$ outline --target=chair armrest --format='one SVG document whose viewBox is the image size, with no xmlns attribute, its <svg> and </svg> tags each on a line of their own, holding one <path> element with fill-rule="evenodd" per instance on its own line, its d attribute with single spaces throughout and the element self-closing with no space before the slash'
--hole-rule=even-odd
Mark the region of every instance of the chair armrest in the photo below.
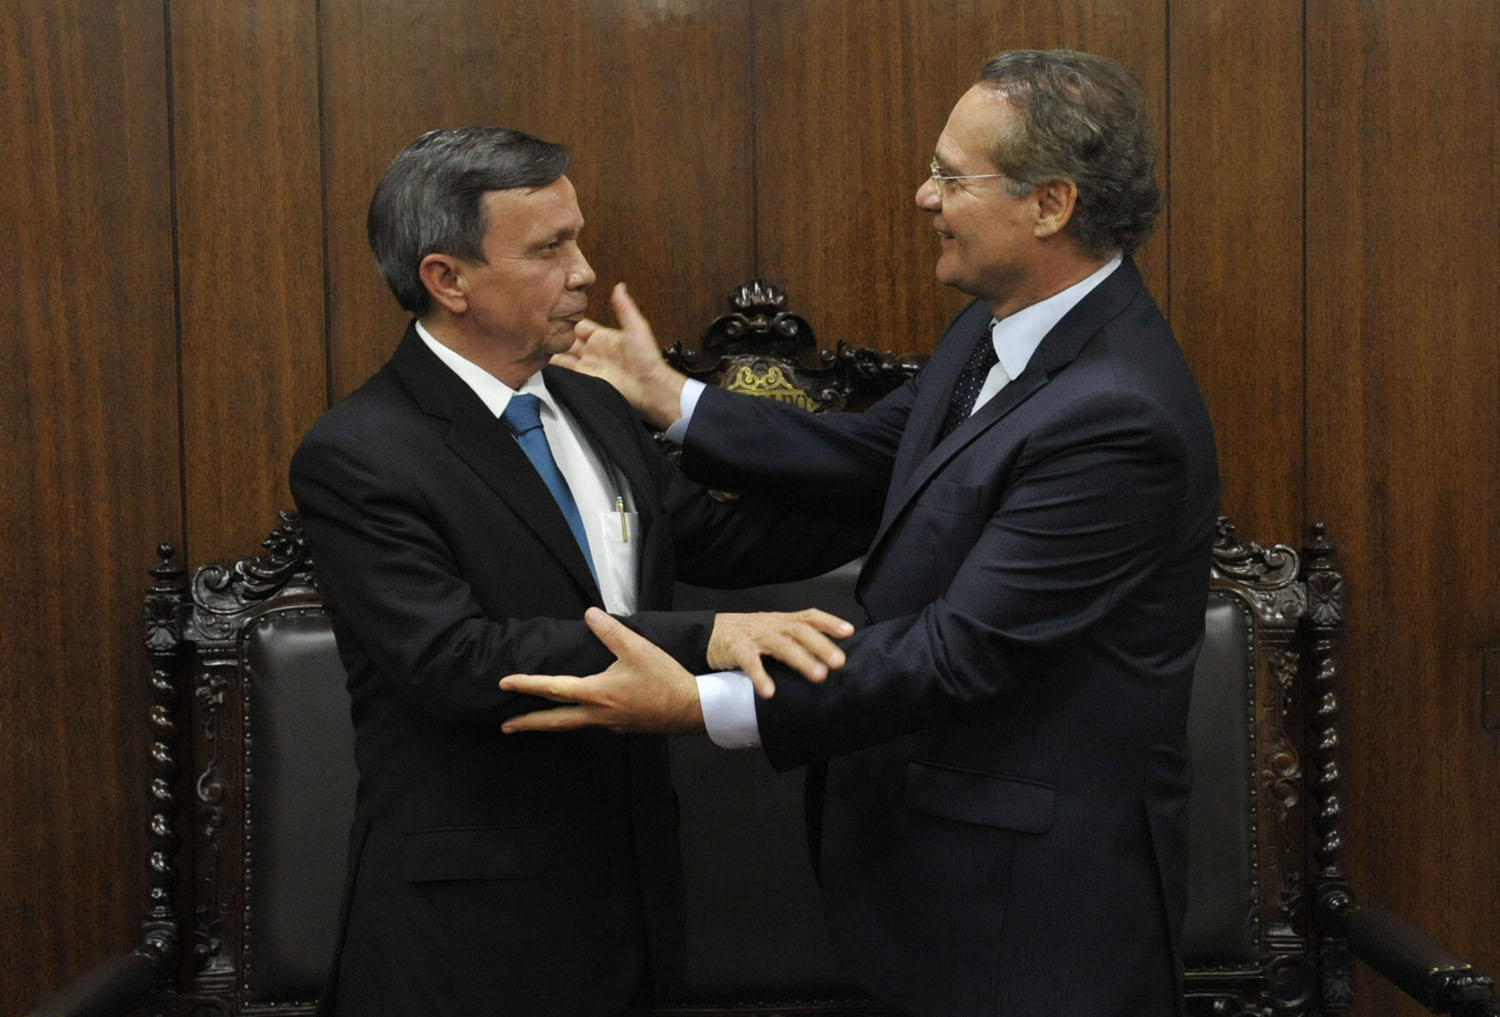
<svg viewBox="0 0 1500 1017">
<path fill-rule="evenodd" d="M 1457 1017 L 1494 1017 L 1496 1013 L 1492 978 L 1478 974 L 1446 946 L 1403 919 L 1375 908 L 1351 905 L 1341 910 L 1337 918 L 1352 953 L 1433 1013 L 1453 1013 Z"/>
<path fill-rule="evenodd" d="M 138 951 L 117 954 L 100 963 L 28 1013 L 25 1017 L 124 1017 L 151 991 L 157 976 L 159 961 L 149 953 Z"/>
</svg>

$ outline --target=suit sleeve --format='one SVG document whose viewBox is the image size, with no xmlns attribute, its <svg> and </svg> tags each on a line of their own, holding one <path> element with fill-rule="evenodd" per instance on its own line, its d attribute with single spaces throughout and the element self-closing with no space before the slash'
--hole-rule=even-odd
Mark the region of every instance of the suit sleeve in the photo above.
<svg viewBox="0 0 1500 1017">
<path fill-rule="evenodd" d="M 434 520 L 444 517 L 427 506 L 428 495 L 360 437 L 314 431 L 298 450 L 291 464 L 291 487 L 315 562 L 317 579 L 336 624 L 413 705 L 449 724 L 495 728 L 506 717 L 554 705 L 538 698 L 499 691 L 498 680 L 509 673 L 589 674 L 607 668 L 613 658 L 582 621 L 583 608 L 574 594 L 559 599 L 545 583 L 519 584 L 509 604 L 482 606 L 463 570 Z M 707 612 L 650 612 L 623 620 L 689 667 L 703 667 L 713 616 Z"/>
<path fill-rule="evenodd" d="M 879 521 L 879 500 L 868 501 L 857 510 L 835 511 L 826 506 L 804 507 L 746 493 L 726 503 L 718 500 L 663 459 L 663 490 L 674 535 L 676 577 L 682 581 L 713 588 L 736 588 L 794 581 L 815 577 L 854 559 L 865 551 Z"/>
<path fill-rule="evenodd" d="M 806 683 L 776 669 L 777 696 L 756 702 L 763 745 L 772 764 L 781 769 L 875 744 L 999 703 L 1018 684 L 1048 672 L 1039 665 L 1094 635 L 1113 608 L 1157 571 L 1168 548 L 1175 546 L 1187 485 L 1184 446 L 1167 414 L 1138 395 L 1099 393 L 1060 409 L 1048 426 L 1033 433 L 990 510 L 963 515 L 936 492 L 912 505 L 909 533 L 927 532 L 957 548 L 961 558 L 945 590 L 917 613 L 869 625 L 844 643 L 849 662 L 821 684 Z"/>
<path fill-rule="evenodd" d="M 920 380 L 920 374 L 863 412 L 814 414 L 770 400 L 735 394 L 716 388 L 705 389 L 685 438 L 682 467 L 696 482 L 830 513 L 879 516 L 893 463 Z"/>
</svg>

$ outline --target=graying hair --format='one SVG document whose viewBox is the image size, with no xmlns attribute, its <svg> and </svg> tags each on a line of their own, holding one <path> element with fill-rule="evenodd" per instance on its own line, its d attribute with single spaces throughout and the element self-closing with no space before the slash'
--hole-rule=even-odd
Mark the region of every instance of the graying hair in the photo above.
<svg viewBox="0 0 1500 1017">
<path fill-rule="evenodd" d="M 1155 148 L 1140 82 L 1130 70 L 1113 60 L 1090 54 L 1060 49 L 1045 51 L 1020 50 L 1004 52 L 987 61 L 976 81 L 1005 99 L 1018 115 L 996 136 L 990 158 L 1008 179 L 1003 183 L 1012 197 L 1020 197 L 1051 179 L 1068 179 L 1078 187 L 1077 202 L 1068 227 L 1083 250 L 1096 257 L 1131 253 L 1148 237 L 1161 207 L 1161 194 L 1153 176 Z"/>
<path fill-rule="evenodd" d="M 496 127 L 465 127 L 436 130 L 423 134 L 397 155 L 384 173 L 371 200 L 366 221 L 368 241 L 384 279 L 403 308 L 419 317 L 431 307 L 431 297 L 419 275 L 420 262 L 430 253 L 445 253 L 483 263 L 483 239 L 488 226 L 482 198 L 489 191 L 549 186 L 566 172 L 572 159 L 568 149 L 518 131 Z"/>
</svg>

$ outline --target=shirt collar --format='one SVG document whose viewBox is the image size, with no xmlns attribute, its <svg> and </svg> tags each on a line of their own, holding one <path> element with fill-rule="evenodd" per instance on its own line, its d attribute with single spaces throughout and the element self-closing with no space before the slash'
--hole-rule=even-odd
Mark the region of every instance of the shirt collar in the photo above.
<svg viewBox="0 0 1500 1017">
<path fill-rule="evenodd" d="M 1019 376 L 1044 338 L 1068 312 L 1115 270 L 1123 261 L 1122 255 L 1116 254 L 1104 265 L 1082 280 L 1047 298 L 1008 315 L 1004 320 L 992 320 L 991 335 L 999 361 L 1011 381 Z"/>
<path fill-rule="evenodd" d="M 436 339 L 419 320 L 415 322 L 415 330 L 426 346 L 471 389 L 497 418 L 503 414 L 511 398 L 519 392 L 534 394 L 553 415 L 557 415 L 557 407 L 546 387 L 540 371 L 531 375 L 519 389 L 513 389 Z"/>
</svg>

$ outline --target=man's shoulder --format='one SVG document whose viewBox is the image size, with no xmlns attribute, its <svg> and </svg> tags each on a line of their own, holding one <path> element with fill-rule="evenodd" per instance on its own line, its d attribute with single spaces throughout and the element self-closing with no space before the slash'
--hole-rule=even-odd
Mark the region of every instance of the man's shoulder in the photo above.
<svg viewBox="0 0 1500 1017">
<path fill-rule="evenodd" d="M 423 418 L 420 409 L 404 390 L 388 364 L 364 382 L 361 386 L 338 400 L 321 414 L 303 436 L 299 449 L 321 446 L 344 446 L 357 443 L 380 444 L 382 437 L 389 437 L 409 422 L 414 423 Z"/>
</svg>

